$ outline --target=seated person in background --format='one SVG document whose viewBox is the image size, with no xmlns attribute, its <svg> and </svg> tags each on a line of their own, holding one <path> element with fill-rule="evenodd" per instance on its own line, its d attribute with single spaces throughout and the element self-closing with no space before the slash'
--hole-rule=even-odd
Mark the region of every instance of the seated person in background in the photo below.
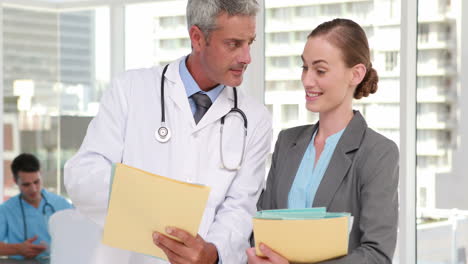
<svg viewBox="0 0 468 264">
<path fill-rule="evenodd" d="M 352 106 L 353 99 L 359 99 L 377 91 L 378 76 L 370 61 L 370 52 L 367 38 L 363 29 L 355 22 L 345 19 L 336 19 L 320 25 L 309 34 L 302 56 L 302 81 L 305 91 L 305 103 L 308 110 L 319 114 L 319 120 L 316 124 L 297 127 L 282 131 L 278 136 L 265 191 L 261 195 L 257 206 L 259 210 L 290 208 L 326 207 L 328 212 L 350 212 L 354 219 L 349 238 L 348 256 L 322 262 L 329 264 L 378 264 L 391 263 L 396 244 L 398 219 L 398 192 L 399 150 L 394 142 L 371 129 L 359 111 L 353 111 Z M 289 262 L 266 245 L 261 244 L 260 249 L 268 258 L 256 257 L 254 248 L 247 250 L 249 264 L 267 263 L 284 264 Z"/>
<path fill-rule="evenodd" d="M 47 249 L 51 239 L 48 230 L 48 220 L 51 215 L 57 211 L 72 208 L 72 206 L 67 200 L 62 197 L 47 191 L 42 188 L 42 180 L 40 174 L 40 164 L 38 159 L 32 154 L 21 154 L 12 161 L 11 168 L 15 183 L 19 186 L 20 193 L 4 203 L 0 205 L 0 256 L 9 256 L 16 259 L 31 258 L 47 258 L 49 253 Z"/>
</svg>

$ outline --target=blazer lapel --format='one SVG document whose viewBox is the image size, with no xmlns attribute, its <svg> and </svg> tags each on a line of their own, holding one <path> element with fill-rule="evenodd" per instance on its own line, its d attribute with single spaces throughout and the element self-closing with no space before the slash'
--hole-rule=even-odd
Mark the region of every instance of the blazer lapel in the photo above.
<svg viewBox="0 0 468 264">
<path fill-rule="evenodd" d="M 308 126 L 293 140 L 289 149 L 285 157 L 286 163 L 280 175 L 281 175 L 280 180 L 281 178 L 280 188 L 278 188 L 278 193 L 279 197 L 278 202 L 278 208 L 287 208 L 288 204 L 288 200 L 289 192 L 296 176 L 297 172 L 306 150 L 312 138 L 313 134 L 318 127 L 318 123 L 312 126 Z"/>
<path fill-rule="evenodd" d="M 350 121 L 336 147 L 324 176 L 320 184 L 313 202 L 313 207 L 328 207 L 343 180 L 347 175 L 352 162 L 352 160 L 349 154 L 360 147 L 360 145 L 365 132 L 367 128 L 367 124 L 359 111 L 355 111 L 353 119 Z"/>
<path fill-rule="evenodd" d="M 337 145 L 337 146 L 328 167 L 322 180 L 320 184 L 313 202 L 313 207 L 328 207 L 333 197 L 345 176 L 352 162 L 347 156 L 346 152 L 342 146 Z"/>
</svg>

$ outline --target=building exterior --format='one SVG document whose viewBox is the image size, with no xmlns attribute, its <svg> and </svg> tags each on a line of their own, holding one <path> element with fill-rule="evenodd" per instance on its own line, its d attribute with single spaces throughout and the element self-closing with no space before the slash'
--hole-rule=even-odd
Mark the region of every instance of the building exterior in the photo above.
<svg viewBox="0 0 468 264">
<path fill-rule="evenodd" d="M 307 36 L 314 27 L 323 22 L 336 17 L 350 18 L 362 25 L 367 34 L 372 51 L 373 65 L 377 70 L 380 79 L 377 93 L 367 98 L 355 101 L 355 108 L 363 113 L 370 126 L 399 144 L 399 93 L 400 69 L 399 65 L 400 35 L 400 0 L 352 0 L 342 1 L 320 0 L 266 0 L 265 47 L 265 103 L 272 113 L 275 136 L 280 130 L 293 126 L 315 122 L 318 116 L 306 110 L 304 104 L 304 93 L 300 79 L 302 63 L 300 57 Z M 417 166 L 418 188 L 418 205 L 422 207 L 434 208 L 436 204 L 436 177 L 450 171 L 452 167 L 452 151 L 456 146 L 457 122 L 456 106 L 457 90 L 457 69 L 456 38 L 457 16 L 450 1 L 426 0 L 419 14 L 418 42 L 417 113 Z M 164 12 L 154 12 L 154 64 L 163 64 L 190 52 L 185 19 L 184 1 L 156 3 L 155 10 L 164 10 Z"/>
<path fill-rule="evenodd" d="M 17 103 L 18 96 L 22 95 L 21 91 L 14 92 L 14 85 L 16 80 L 33 80 L 33 86 L 31 108 L 36 104 L 40 104 L 49 107 L 59 108 L 56 96 L 51 96 L 54 88 L 59 82 L 66 86 L 81 85 L 87 94 L 92 93 L 94 82 L 94 12 L 88 11 L 62 13 L 30 10 L 7 7 L 3 9 L 3 20 L 4 84 L 5 111 L 14 112 L 18 110 Z M 62 95 L 60 106 L 62 110 L 71 110 L 79 104 L 66 101 L 72 100 L 73 94 L 65 91 Z"/>
</svg>

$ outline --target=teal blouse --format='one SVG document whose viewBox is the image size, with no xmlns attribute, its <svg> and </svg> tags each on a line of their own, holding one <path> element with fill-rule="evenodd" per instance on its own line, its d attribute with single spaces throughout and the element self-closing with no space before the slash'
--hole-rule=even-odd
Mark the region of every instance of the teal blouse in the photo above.
<svg viewBox="0 0 468 264">
<path fill-rule="evenodd" d="M 324 148 L 317 162 L 314 167 L 316 152 L 314 145 L 314 140 L 318 130 L 315 131 L 311 140 L 305 152 L 288 196 L 288 208 L 298 209 L 299 208 L 311 208 L 318 188 L 328 166 L 335 149 L 345 129 L 344 129 L 330 136 L 326 139 Z"/>
</svg>

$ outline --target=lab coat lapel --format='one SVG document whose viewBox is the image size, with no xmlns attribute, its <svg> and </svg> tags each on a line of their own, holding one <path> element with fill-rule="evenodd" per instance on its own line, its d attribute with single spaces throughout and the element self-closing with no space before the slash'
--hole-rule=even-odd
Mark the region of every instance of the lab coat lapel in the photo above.
<svg viewBox="0 0 468 264">
<path fill-rule="evenodd" d="M 190 106 L 185 88 L 180 76 L 179 69 L 179 65 L 181 60 L 186 58 L 184 56 L 178 60 L 173 62 L 170 64 L 166 73 L 165 91 L 166 97 L 173 101 L 177 106 L 184 116 L 186 116 L 189 121 L 192 127 L 196 126 Z M 168 105 L 166 105 L 166 111 L 167 115 L 170 115 L 170 111 L 168 111 Z"/>
<path fill-rule="evenodd" d="M 234 105 L 234 101 L 232 87 L 225 87 L 222 91 L 209 109 L 199 122 L 197 126 L 195 127 L 193 132 L 196 132 L 211 124 L 220 120 L 223 116 L 227 114 Z"/>
<path fill-rule="evenodd" d="M 179 65 L 181 60 L 186 58 L 184 57 L 170 64 L 166 73 L 166 87 L 165 92 L 168 98 L 170 98 L 190 121 L 194 133 L 202 129 L 208 125 L 219 120 L 223 116 L 230 111 L 233 106 L 233 94 L 232 87 L 225 87 L 218 97 L 197 125 L 195 123 L 188 99 L 179 71 Z M 168 111 L 165 112 L 169 115 Z"/>
<path fill-rule="evenodd" d="M 320 184 L 313 202 L 313 207 L 329 207 L 330 204 L 334 196 L 344 179 L 348 174 L 352 161 L 351 153 L 359 148 L 366 129 L 367 129 L 367 125 L 361 114 L 357 111 L 356 111 L 352 120 L 350 121 L 336 147 L 324 176 Z"/>
</svg>

